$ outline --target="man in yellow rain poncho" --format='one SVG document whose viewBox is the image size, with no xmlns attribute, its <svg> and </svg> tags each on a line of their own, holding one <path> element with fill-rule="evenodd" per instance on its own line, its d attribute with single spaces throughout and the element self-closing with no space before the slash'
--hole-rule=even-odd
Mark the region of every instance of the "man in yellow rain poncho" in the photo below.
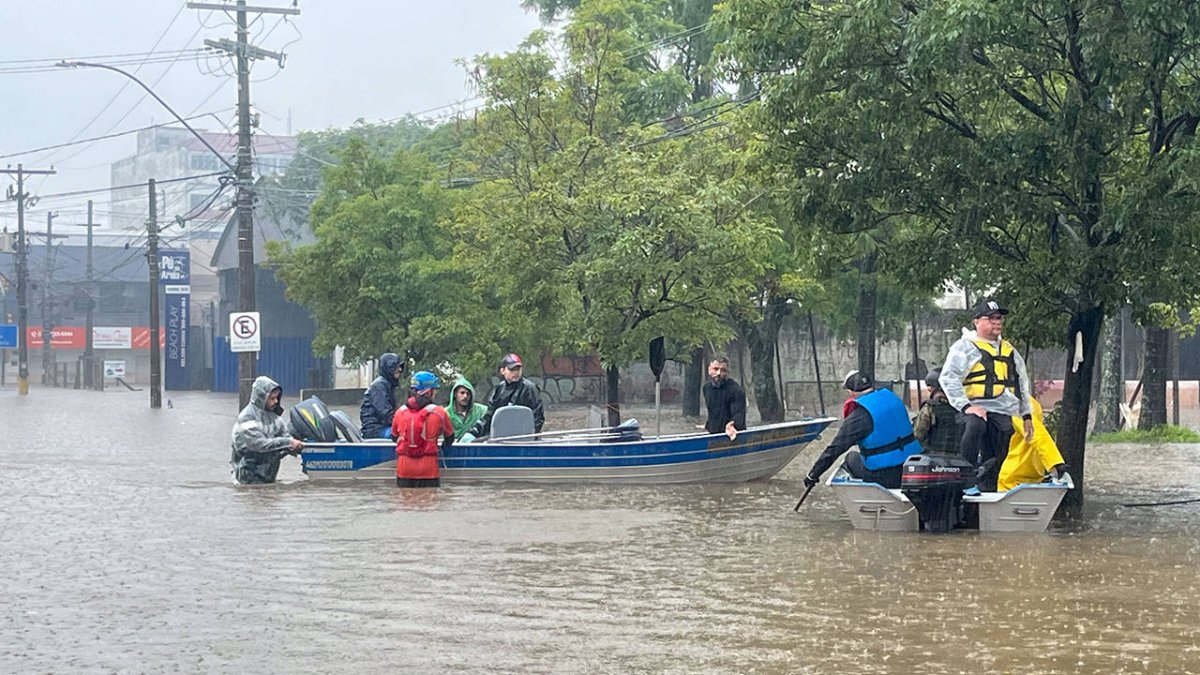
<svg viewBox="0 0 1200 675">
<path fill-rule="evenodd" d="M 1066 472 L 1066 466 L 1053 438 L 1043 423 L 1043 410 L 1036 398 L 1030 397 L 1032 412 L 1033 429 L 1032 442 L 1026 440 L 1020 417 L 1014 417 L 1014 432 L 1011 438 L 1007 457 L 1001 468 L 997 483 L 997 491 L 1007 491 L 1021 484 L 1042 482 L 1048 474 L 1057 480 Z"/>
</svg>

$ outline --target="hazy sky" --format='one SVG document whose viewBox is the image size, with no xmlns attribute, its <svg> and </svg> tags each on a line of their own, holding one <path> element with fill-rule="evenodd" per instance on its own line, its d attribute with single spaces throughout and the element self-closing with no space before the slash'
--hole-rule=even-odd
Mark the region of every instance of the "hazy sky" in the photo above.
<svg viewBox="0 0 1200 675">
<path fill-rule="evenodd" d="M 213 112 L 231 129 L 235 122 L 236 87 L 228 59 L 183 57 L 166 64 L 184 49 L 203 47 L 203 39 L 233 38 L 233 23 L 224 13 L 186 9 L 184 0 L 37 0 L 0 3 L 0 156 L 169 121 L 171 115 L 134 83 L 115 73 L 94 69 L 55 69 L 39 72 L 12 72 L 16 69 L 42 67 L 53 60 L 102 55 L 137 54 L 96 60 L 111 63 L 120 60 L 182 116 Z M 457 59 L 512 50 L 538 24 L 537 17 L 522 10 L 518 0 L 298 0 L 301 15 L 282 22 L 278 15 L 265 15 L 251 28 L 252 42 L 266 49 L 287 52 L 286 68 L 280 70 L 272 60 L 255 63 L 250 96 L 266 133 L 286 133 L 290 111 L 292 131 L 347 126 L 360 117 L 370 122 L 395 118 L 472 97 Z M 134 153 L 135 134 L 93 143 L 0 159 L 0 165 L 57 168 L 58 175 L 31 180 L 31 192 L 44 195 L 109 186 L 109 163 Z M 84 212 L 86 199 L 107 202 L 107 193 L 75 197 L 47 197 L 28 214 L 34 222 L 44 222 L 47 207 L 73 219 Z M 15 228 L 15 203 L 0 200 L 0 224 Z M 199 128 L 219 131 L 222 125 L 212 116 L 190 122 Z M 287 7 L 291 0 L 251 0 L 250 5 Z M 139 68 L 139 61 L 152 49 L 158 53 Z M 12 183 L 0 175 L 0 190 Z M 451 107 L 428 116 L 453 114 Z"/>
</svg>

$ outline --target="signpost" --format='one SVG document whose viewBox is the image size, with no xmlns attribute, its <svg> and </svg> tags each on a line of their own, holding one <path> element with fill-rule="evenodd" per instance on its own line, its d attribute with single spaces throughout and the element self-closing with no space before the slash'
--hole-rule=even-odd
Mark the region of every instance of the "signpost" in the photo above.
<svg viewBox="0 0 1200 675">
<path fill-rule="evenodd" d="M 0 349 L 14 349 L 18 347 L 18 326 L 15 324 L 0 324 Z"/>
<path fill-rule="evenodd" d="M 250 312 L 230 312 L 230 348 L 233 353 L 250 352 L 261 352 L 261 324 L 260 313 L 256 311 Z"/>
<path fill-rule="evenodd" d="M 124 378 L 126 375 L 126 362 L 122 360 L 104 360 L 104 378 Z"/>
</svg>

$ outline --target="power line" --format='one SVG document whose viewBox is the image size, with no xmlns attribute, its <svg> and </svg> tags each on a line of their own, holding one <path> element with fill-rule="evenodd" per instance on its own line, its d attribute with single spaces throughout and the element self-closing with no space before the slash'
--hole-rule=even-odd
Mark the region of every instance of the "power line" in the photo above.
<svg viewBox="0 0 1200 675">
<path fill-rule="evenodd" d="M 166 127 L 176 124 L 174 120 L 170 122 L 146 126 L 115 133 L 98 136 L 52 145 L 0 155 L 0 159 L 4 159 L 77 145 L 87 143 L 114 138 L 153 129 Z M 213 115 L 231 109 L 228 108 L 186 117 L 184 119 L 189 121 Z"/>
<path fill-rule="evenodd" d="M 63 198 L 100 193 L 110 191 L 126 189 L 144 188 L 148 185 L 145 181 L 137 183 L 108 187 L 79 190 L 67 192 L 38 195 L 39 200 Z M 217 176 L 228 175 L 227 171 L 219 171 L 210 173 L 156 180 L 156 184 L 165 184 L 198 180 Z"/>
</svg>

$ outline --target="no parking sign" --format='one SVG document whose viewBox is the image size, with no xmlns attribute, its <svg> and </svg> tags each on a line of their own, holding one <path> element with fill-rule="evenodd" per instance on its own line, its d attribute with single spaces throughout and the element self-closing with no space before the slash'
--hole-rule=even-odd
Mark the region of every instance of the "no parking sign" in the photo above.
<svg viewBox="0 0 1200 675">
<path fill-rule="evenodd" d="M 260 312 L 238 312 L 230 313 L 230 348 L 232 352 L 257 352 L 261 350 L 261 325 Z"/>
</svg>

